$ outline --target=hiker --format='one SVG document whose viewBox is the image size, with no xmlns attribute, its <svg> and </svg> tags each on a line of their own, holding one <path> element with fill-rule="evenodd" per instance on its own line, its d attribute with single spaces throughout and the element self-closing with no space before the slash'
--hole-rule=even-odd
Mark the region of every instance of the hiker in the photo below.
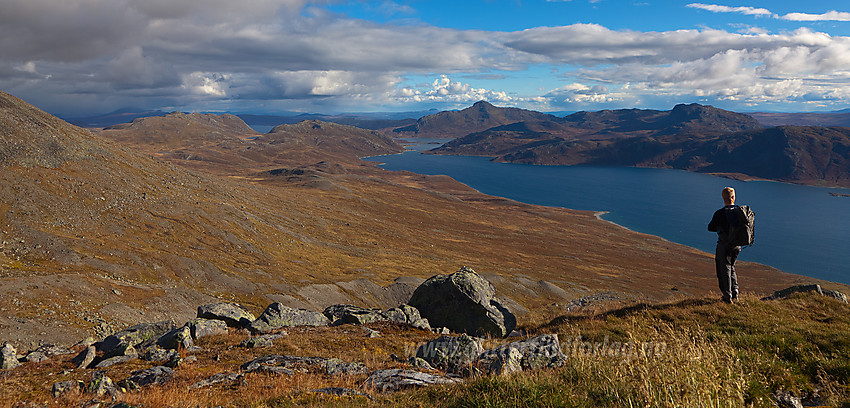
<svg viewBox="0 0 850 408">
<path fill-rule="evenodd" d="M 718 238 L 715 255 L 716 271 L 719 285 L 722 295 L 722 300 L 727 303 L 731 303 L 737 299 L 739 294 L 735 264 L 742 247 L 732 244 L 730 234 L 733 224 L 739 222 L 736 213 L 738 207 L 735 203 L 735 190 L 730 187 L 724 187 L 722 194 L 725 206 L 715 212 L 708 226 L 708 231 L 717 232 Z"/>
</svg>

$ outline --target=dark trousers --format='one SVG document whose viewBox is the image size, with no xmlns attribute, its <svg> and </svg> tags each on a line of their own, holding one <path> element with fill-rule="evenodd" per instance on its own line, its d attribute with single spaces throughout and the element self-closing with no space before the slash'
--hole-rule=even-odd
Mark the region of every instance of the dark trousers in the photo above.
<svg viewBox="0 0 850 408">
<path fill-rule="evenodd" d="M 731 246 L 723 242 L 719 242 L 716 248 L 715 259 L 717 276 L 720 290 L 724 300 L 737 299 L 738 295 L 738 287 L 737 278 L 734 265 L 741 250 L 740 246 Z"/>
</svg>

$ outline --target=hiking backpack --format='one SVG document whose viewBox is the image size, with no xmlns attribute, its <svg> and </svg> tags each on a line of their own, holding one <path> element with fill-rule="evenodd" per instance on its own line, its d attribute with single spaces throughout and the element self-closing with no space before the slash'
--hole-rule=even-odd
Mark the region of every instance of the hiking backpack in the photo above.
<svg viewBox="0 0 850 408">
<path fill-rule="evenodd" d="M 742 206 L 736 206 L 734 213 L 735 220 L 730 220 L 730 229 L 729 236 L 731 244 L 737 246 L 749 246 L 753 244 L 754 240 L 754 213 L 747 204 Z"/>
</svg>

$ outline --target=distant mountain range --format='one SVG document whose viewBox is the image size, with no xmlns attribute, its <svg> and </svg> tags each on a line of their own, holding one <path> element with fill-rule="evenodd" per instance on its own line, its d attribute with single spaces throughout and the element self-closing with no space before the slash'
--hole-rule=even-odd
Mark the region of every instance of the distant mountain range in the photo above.
<svg viewBox="0 0 850 408">
<path fill-rule="evenodd" d="M 331 115 L 312 113 L 286 112 L 276 115 L 267 115 L 243 113 L 233 115 L 238 117 L 250 126 L 272 127 L 282 124 L 294 124 L 306 120 L 316 120 L 353 126 L 374 130 L 406 126 L 415 122 L 416 118 L 435 113 L 436 109 L 428 111 L 398 112 L 354 113 Z M 159 110 L 145 110 L 133 108 L 126 108 L 109 113 L 85 117 L 65 118 L 68 122 L 81 127 L 92 128 L 104 128 L 130 122 L 138 118 L 166 116 L 169 112 Z"/>
<path fill-rule="evenodd" d="M 499 108 L 485 102 L 480 102 L 462 111 L 443 112 L 419 119 L 415 125 L 394 129 L 396 133 L 412 136 L 456 138 L 430 153 L 490 156 L 498 161 L 544 165 L 578 165 L 582 164 L 673 168 L 745 178 L 759 178 L 808 184 L 850 186 L 850 129 L 841 127 L 797 126 L 764 127 L 752 116 L 698 104 L 678 105 L 669 111 L 630 109 L 579 112 L 560 118 L 546 114 L 514 108 Z"/>
</svg>

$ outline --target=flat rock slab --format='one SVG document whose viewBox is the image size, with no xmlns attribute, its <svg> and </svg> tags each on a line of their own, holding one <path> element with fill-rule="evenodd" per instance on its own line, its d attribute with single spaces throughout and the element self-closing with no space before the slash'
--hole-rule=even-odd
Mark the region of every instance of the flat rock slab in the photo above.
<svg viewBox="0 0 850 408">
<path fill-rule="evenodd" d="M 242 364 L 241 369 L 247 372 L 265 372 L 275 374 L 282 374 L 291 375 L 297 372 L 306 372 L 320 370 L 329 375 L 348 375 L 363 374 L 368 372 L 367 368 L 364 364 L 357 362 L 345 362 L 339 359 L 334 358 L 306 357 L 271 355 L 266 355 Z"/>
<path fill-rule="evenodd" d="M 365 387 L 377 390 L 381 392 L 390 392 L 413 388 L 425 387 L 442 384 L 449 384 L 460 383 L 459 379 L 411 370 L 397 369 L 386 369 L 376 371 L 369 376 L 365 383 Z"/>
<path fill-rule="evenodd" d="M 167 383 L 173 377 L 174 371 L 170 368 L 162 366 L 158 366 L 142 370 L 135 371 L 131 373 L 131 376 L 121 382 L 130 386 L 126 388 L 134 388 L 149 385 L 161 385 Z"/>
<path fill-rule="evenodd" d="M 208 378 L 195 383 L 189 386 L 190 389 L 199 389 L 226 382 L 233 383 L 243 380 L 244 375 L 240 373 L 220 373 L 212 376 Z"/>
<path fill-rule="evenodd" d="M 239 304 L 223 302 L 219 303 L 209 304 L 198 307 L 197 316 L 199 318 L 224 321 L 229 327 L 246 327 L 257 318 Z"/>
<path fill-rule="evenodd" d="M 330 322 L 328 318 L 321 313 L 300 309 L 295 309 L 288 307 L 276 302 L 268 306 L 261 316 L 251 323 L 248 328 L 255 333 L 268 333 L 281 328 L 297 326 L 327 326 Z"/>
</svg>

